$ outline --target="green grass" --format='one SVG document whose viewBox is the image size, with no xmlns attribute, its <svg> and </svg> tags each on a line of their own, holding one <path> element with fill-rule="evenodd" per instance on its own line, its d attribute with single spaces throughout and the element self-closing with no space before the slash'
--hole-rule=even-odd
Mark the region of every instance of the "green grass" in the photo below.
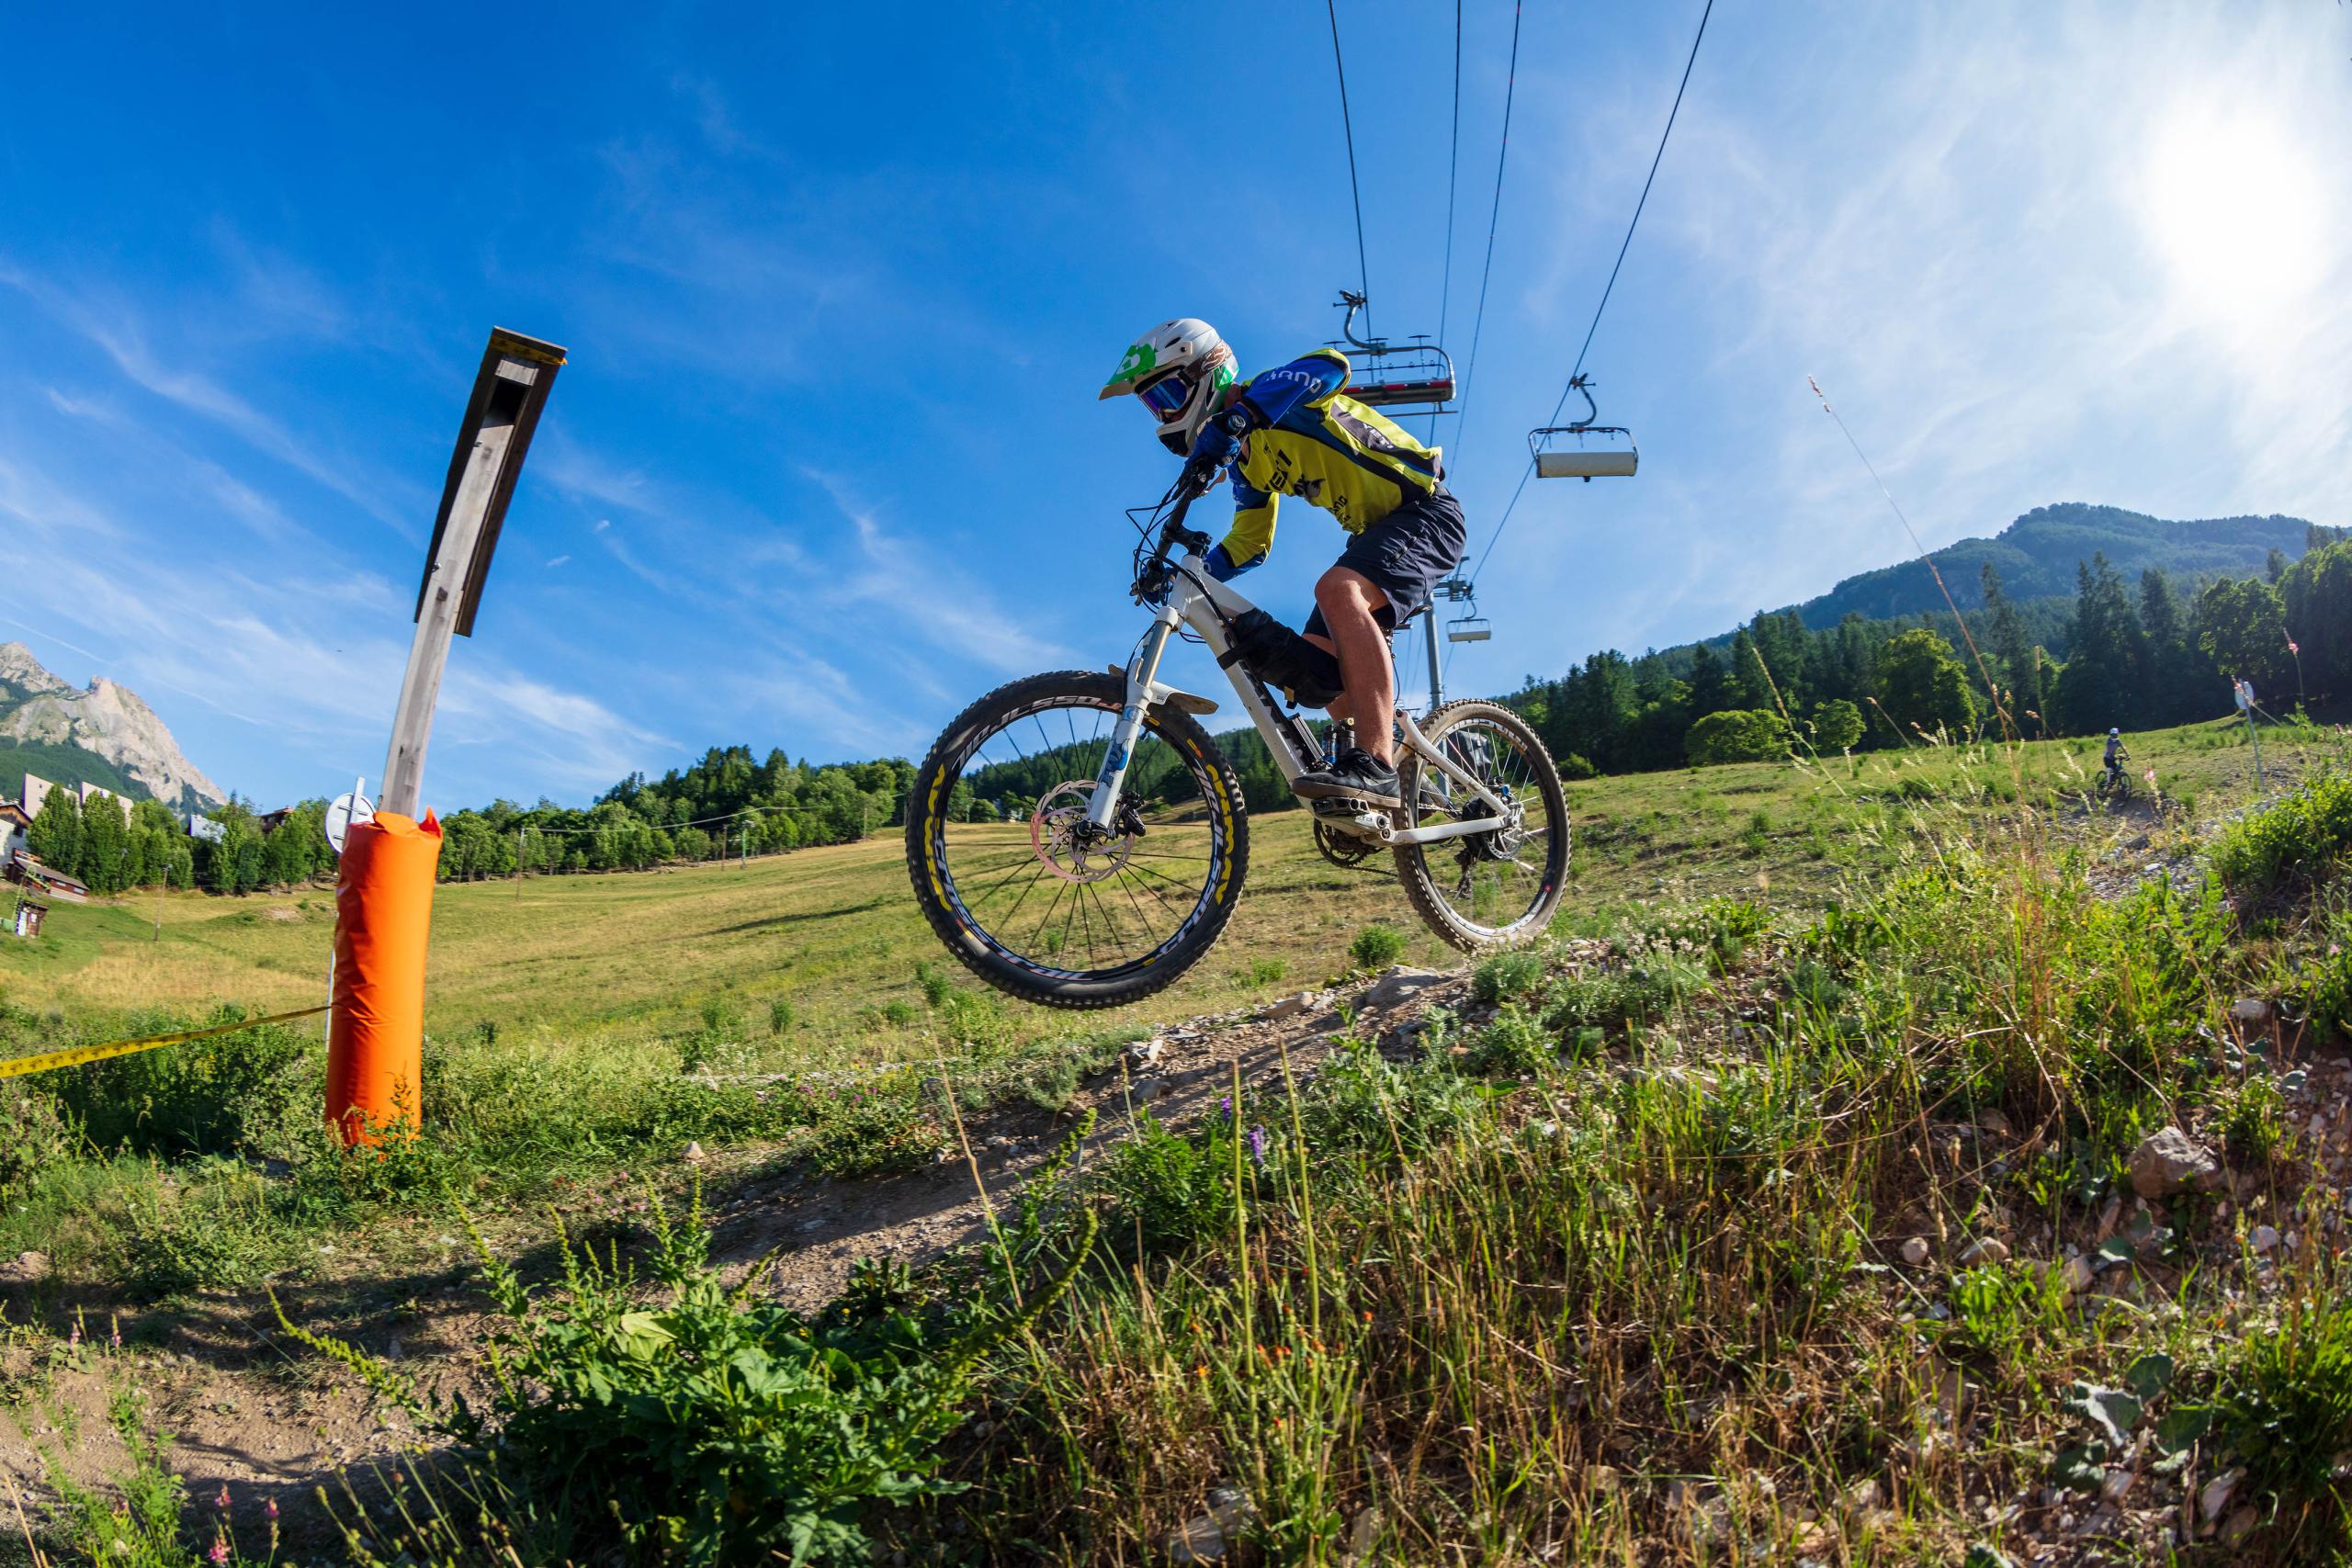
<svg viewBox="0 0 2352 1568">
<path fill-rule="evenodd" d="M 2089 1251 L 2139 1138 L 2175 1123 L 2227 1150 L 2283 1225 L 2310 1171 L 2285 1111 L 2301 1082 L 2261 1051 L 2227 1049 L 2233 998 L 2335 987 L 2334 844 L 2312 792 L 2244 820 L 2316 895 L 2249 926 L 2209 886 L 2132 886 L 2143 864 L 2192 854 L 2197 823 L 2252 799 L 2251 756 L 2205 726 L 2133 740 L 2177 810 L 2086 807 L 2092 744 L 1745 766 L 1572 785 L 1582 852 L 1555 943 L 1479 964 L 1464 1017 L 1434 1017 L 1409 1055 L 1350 1040 L 1182 1129 L 1138 1116 L 1116 1151 L 1001 1205 L 998 1243 L 910 1279 L 869 1270 L 847 1314 L 944 1303 L 958 1345 L 989 1347 L 945 1394 L 919 1393 L 926 1363 L 824 1361 L 828 1406 L 931 1434 L 946 1400 L 978 1416 L 922 1461 L 823 1496 L 830 1519 L 912 1560 L 1148 1561 L 1225 1485 L 1248 1494 L 1253 1547 L 1271 1561 L 1731 1561 L 1731 1540 L 1834 1562 L 1938 1562 L 2058 1535 L 2038 1500 L 2118 1461 L 2083 1414 L 2123 1409 L 2086 1395 L 2161 1352 L 2182 1369 L 2146 1418 L 2207 1423 L 2198 1475 L 2243 1461 L 2290 1532 L 2260 1538 L 2268 1561 L 2314 1560 L 2344 1544 L 2337 1453 L 2346 1338 L 2325 1248 L 2274 1257 L 2275 1288 L 2251 1289 L 2236 1238 L 2252 1216 L 2189 1194 L 2126 1226 L 2130 1307 L 2092 1312 L 2052 1284 L 2060 1245 Z M 84 1298 L 134 1303 L 342 1271 L 355 1290 L 420 1269 L 460 1208 L 516 1246 L 539 1234 L 533 1208 L 560 1198 L 613 1269 L 650 1244 L 708 1343 L 799 1356 L 800 1326 L 747 1318 L 642 1218 L 643 1177 L 698 1141 L 729 1179 L 794 1164 L 819 1180 L 919 1168 L 954 1146 L 955 1111 L 1012 1099 L 1054 1106 L 1149 1023 L 1322 982 L 1355 963 L 1439 960 L 1391 881 L 1326 867 L 1291 812 L 1259 820 L 1250 888 L 1227 945 L 1166 997 L 1096 1020 L 1012 1008 L 942 964 L 882 840 L 723 869 L 446 888 L 437 902 L 425 1141 L 381 1158 L 337 1156 L 318 1135 L 315 1035 L 279 1028 L 30 1081 L 0 1108 L 0 1258 L 40 1247 Z M 54 956 L 0 949 L 2 1055 L 232 998 L 263 1009 L 313 993 L 328 915 L 316 893 L 236 903 L 169 899 L 163 942 L 136 941 L 141 905 L 73 910 Z M 513 1434 L 595 1430 L 597 1389 L 682 1379 L 623 1282 L 590 1274 L 530 1374 L 551 1397 Z M 747 1548 L 786 1513 L 709 1507 L 692 1478 L 612 1452 L 636 1521 L 686 1519 Z M 458 1512 L 516 1518 L 516 1539 L 584 1548 L 569 1505 L 524 1473 L 486 1479 Z M 751 1400 L 725 1462 L 805 1507 Z M 2264 759 L 2278 775 L 2319 776 L 2334 744 L 2282 732 Z M 1952 1385 L 1975 1391 L 1957 1428 L 1931 1416 Z M 2003 1239 L 2007 1260 L 1957 1265 L 1977 1236 Z M 1930 1238 L 1928 1265 L 1897 1262 L 1909 1235 Z M 315 1240 L 332 1233 L 352 1259 L 322 1266 Z"/>
</svg>

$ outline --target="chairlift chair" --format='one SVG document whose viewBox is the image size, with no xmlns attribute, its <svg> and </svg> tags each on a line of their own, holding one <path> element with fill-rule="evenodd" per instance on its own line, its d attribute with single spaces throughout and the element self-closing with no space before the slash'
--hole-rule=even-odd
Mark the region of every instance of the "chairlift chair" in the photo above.
<svg viewBox="0 0 2352 1568">
<path fill-rule="evenodd" d="M 1345 394 L 1356 401 L 1374 407 L 1439 410 L 1455 395 L 1456 384 L 1453 362 L 1442 347 L 1426 334 L 1417 334 L 1401 344 L 1385 338 L 1363 339 L 1352 332 L 1352 322 L 1368 300 L 1365 295 L 1341 289 L 1339 303 L 1347 309 L 1340 340 L 1332 340 L 1329 346 L 1347 352 L 1357 373 L 1351 376 Z"/>
<path fill-rule="evenodd" d="M 1571 379 L 1570 389 L 1586 398 L 1588 416 L 1566 425 L 1538 429 L 1530 433 L 1529 442 L 1538 478 L 1580 478 L 1588 482 L 1595 477 L 1633 477 L 1637 470 L 1638 452 L 1629 429 L 1600 424 L 1588 378 L 1581 373 Z M 1590 445 L 1594 437 L 1619 438 L 1623 444 Z M 1574 446 L 1560 444 L 1572 437 Z"/>
<path fill-rule="evenodd" d="M 1432 591 L 1433 598 L 1468 606 L 1464 614 L 1446 622 L 1445 637 L 1448 643 L 1465 643 L 1490 640 L 1491 623 L 1478 614 L 1475 585 L 1465 578 L 1453 576 L 1437 584 Z"/>
</svg>

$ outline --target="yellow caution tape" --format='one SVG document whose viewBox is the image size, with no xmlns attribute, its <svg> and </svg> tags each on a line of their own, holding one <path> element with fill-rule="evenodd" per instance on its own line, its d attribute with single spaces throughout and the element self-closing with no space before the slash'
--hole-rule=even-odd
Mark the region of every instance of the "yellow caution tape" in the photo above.
<svg viewBox="0 0 2352 1568">
<path fill-rule="evenodd" d="M 193 1031 L 81 1046 L 0 1062 L 0 1078 L 28 1075 L 60 1067 L 125 1055 L 208 1037 L 238 1032 L 264 1025 L 288 1021 L 311 1016 L 330 1010 L 325 1005 Z"/>
</svg>

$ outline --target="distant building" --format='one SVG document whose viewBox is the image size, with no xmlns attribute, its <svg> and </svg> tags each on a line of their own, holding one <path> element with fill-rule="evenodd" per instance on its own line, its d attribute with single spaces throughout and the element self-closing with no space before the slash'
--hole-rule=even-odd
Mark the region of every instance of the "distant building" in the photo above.
<svg viewBox="0 0 2352 1568">
<path fill-rule="evenodd" d="M 23 777 L 23 791 L 21 805 L 28 813 L 38 816 L 51 790 L 54 787 L 50 782 L 27 773 Z"/>
<path fill-rule="evenodd" d="M 27 847 L 27 835 L 32 820 L 32 813 L 17 802 L 0 799 L 0 864 L 5 864 L 15 852 Z"/>
<path fill-rule="evenodd" d="M 85 783 L 78 786 L 74 792 L 80 804 L 86 811 L 96 796 L 104 795 L 113 799 L 128 825 L 131 816 L 131 803 L 128 798 L 104 787 Z"/>
<path fill-rule="evenodd" d="M 61 898 L 74 902 L 85 901 L 89 894 L 88 886 L 74 877 L 47 866 L 25 850 L 10 852 L 5 863 L 5 880 L 38 895 Z"/>
<path fill-rule="evenodd" d="M 273 832 L 286 821 L 297 807 L 288 805 L 257 816 L 254 819 L 257 829 L 265 835 Z"/>
<path fill-rule="evenodd" d="M 225 827 L 220 823 L 200 815 L 191 814 L 186 819 L 188 837 L 214 843 L 220 842 L 225 836 Z"/>
</svg>

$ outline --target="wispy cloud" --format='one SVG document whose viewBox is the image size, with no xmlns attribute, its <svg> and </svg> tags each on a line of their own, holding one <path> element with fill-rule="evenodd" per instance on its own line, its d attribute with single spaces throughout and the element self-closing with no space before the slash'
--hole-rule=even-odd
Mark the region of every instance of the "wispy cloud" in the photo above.
<svg viewBox="0 0 2352 1568">
<path fill-rule="evenodd" d="M 172 363 L 152 348 L 149 333 L 133 310 L 117 301 L 105 306 L 52 284 L 5 260 L 0 260 L 0 281 L 36 302 L 55 320 L 98 348 L 123 377 L 146 392 L 227 429 L 247 444 L 344 499 L 408 539 L 422 540 L 424 531 L 414 521 L 424 502 L 414 486 L 394 480 L 315 434 L 300 435 L 203 371 Z"/>
</svg>

